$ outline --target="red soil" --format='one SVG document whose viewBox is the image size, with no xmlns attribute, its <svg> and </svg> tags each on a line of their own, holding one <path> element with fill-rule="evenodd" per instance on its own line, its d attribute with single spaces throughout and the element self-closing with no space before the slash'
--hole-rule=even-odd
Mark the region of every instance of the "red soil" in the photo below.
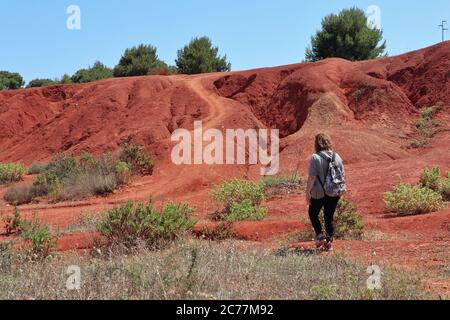
<svg viewBox="0 0 450 320">
<path fill-rule="evenodd" d="M 185 201 L 195 206 L 201 224 L 211 223 L 208 215 L 215 209 L 209 194 L 212 187 L 225 179 L 246 174 L 254 179 L 259 179 L 259 165 L 253 166 L 176 166 L 170 162 L 171 134 L 177 128 L 192 129 L 194 120 L 202 120 L 205 128 L 279 128 L 281 133 L 281 169 L 286 172 L 299 168 L 304 173 L 313 150 L 312 138 L 318 131 L 327 131 L 335 141 L 335 148 L 345 160 L 350 191 L 348 197 L 358 205 L 370 231 L 381 236 L 380 241 L 344 242 L 337 249 L 353 252 L 364 258 L 374 246 L 387 259 L 400 265 L 423 267 L 421 254 L 426 252 L 426 261 L 439 260 L 433 250 L 449 240 L 450 211 L 405 218 L 385 218 L 382 195 L 400 179 L 409 182 L 417 182 L 423 167 L 436 165 L 449 171 L 450 121 L 450 41 L 399 56 L 354 63 L 340 59 L 330 59 L 316 63 L 306 63 L 240 72 L 220 73 L 192 76 L 155 76 L 112 79 L 81 85 L 60 85 L 51 87 L 0 92 L 0 161 L 21 161 L 26 164 L 48 160 L 55 152 L 64 151 L 78 155 L 83 151 L 89 151 L 97 155 L 108 150 L 117 150 L 125 141 L 144 145 L 156 158 L 156 169 L 153 176 L 140 179 L 106 198 L 94 198 L 86 201 L 55 204 L 38 204 L 22 206 L 20 211 L 26 215 L 36 214 L 46 223 L 62 230 L 77 220 L 83 212 L 99 212 L 127 199 L 146 200 L 151 195 L 160 203 L 168 200 Z M 302 220 L 307 218 L 304 195 L 294 195 L 268 202 L 269 214 L 265 221 L 238 223 L 235 230 L 245 239 L 270 240 L 287 232 L 304 228 Z M 427 146 L 419 150 L 409 148 L 410 142 L 417 135 L 412 124 L 418 117 L 420 108 L 433 105 L 440 106 L 438 131 Z M 86 248 L 90 236 L 68 234 L 59 240 L 58 249 Z M 4 215 L 12 211 L 1 199 Z M 7 187 L 0 187 L 0 197 L 5 191 Z M 448 250 L 443 263 L 448 264 Z M 412 250 L 403 250 L 406 244 Z"/>
</svg>

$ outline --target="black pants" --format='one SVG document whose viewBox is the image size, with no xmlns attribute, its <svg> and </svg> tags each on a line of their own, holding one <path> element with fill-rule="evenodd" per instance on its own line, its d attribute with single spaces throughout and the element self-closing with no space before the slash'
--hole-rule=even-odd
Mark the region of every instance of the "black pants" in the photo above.
<svg viewBox="0 0 450 320">
<path fill-rule="evenodd" d="M 340 199 L 340 197 L 333 198 L 326 195 L 323 199 L 311 199 L 309 210 L 309 216 L 312 224 L 315 231 L 316 235 L 322 234 L 322 226 L 319 217 L 322 208 L 324 208 L 324 213 L 325 227 L 329 240 L 333 240 L 334 232 L 334 222 L 333 224 L 334 215 L 337 205 Z"/>
</svg>

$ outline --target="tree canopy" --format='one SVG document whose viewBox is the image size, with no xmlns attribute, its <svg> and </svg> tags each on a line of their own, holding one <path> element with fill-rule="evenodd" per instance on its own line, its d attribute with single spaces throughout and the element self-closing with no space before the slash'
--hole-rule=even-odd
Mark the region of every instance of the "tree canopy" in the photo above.
<svg viewBox="0 0 450 320">
<path fill-rule="evenodd" d="M 14 73 L 6 71 L 0 71 L 0 90 L 10 90 L 22 88 L 25 83 L 22 76 L 18 73 Z"/>
<path fill-rule="evenodd" d="M 383 55 L 386 48 L 386 41 L 379 44 L 382 40 L 383 36 L 382 30 L 370 25 L 366 16 L 363 10 L 354 7 L 342 10 L 338 15 L 332 14 L 325 17 L 322 21 L 322 29 L 315 34 L 311 39 L 311 47 L 306 49 L 306 61 L 316 61 L 333 57 L 338 57 L 353 61 L 372 59 Z"/>
<path fill-rule="evenodd" d="M 231 70 L 231 65 L 227 60 L 227 56 L 220 57 L 218 53 L 219 51 L 218 47 L 213 47 L 211 40 L 207 37 L 193 38 L 191 42 L 182 49 L 178 50 L 178 56 L 177 54 L 176 64 L 179 73 L 186 74 L 194 74 L 214 72 L 222 72 Z"/>
<path fill-rule="evenodd" d="M 59 84 L 72 84 L 73 82 L 70 75 L 66 74 L 64 74 L 61 78 L 56 81 Z"/>
<path fill-rule="evenodd" d="M 55 84 L 55 81 L 50 79 L 41 79 L 37 78 L 39 79 L 34 79 L 29 82 L 27 86 L 27 88 L 38 87 L 42 87 L 51 85 Z"/>
<path fill-rule="evenodd" d="M 113 70 L 109 68 L 99 61 L 96 61 L 93 66 L 86 69 L 81 69 L 76 72 L 71 78 L 74 83 L 85 83 L 105 79 L 113 77 Z"/>
<path fill-rule="evenodd" d="M 157 53 L 157 48 L 150 45 L 141 44 L 139 46 L 126 49 L 120 60 L 118 64 L 114 69 L 114 77 L 140 76 L 147 75 L 151 74 L 154 69 L 159 68 L 168 68 L 167 64 L 159 59 Z"/>
</svg>

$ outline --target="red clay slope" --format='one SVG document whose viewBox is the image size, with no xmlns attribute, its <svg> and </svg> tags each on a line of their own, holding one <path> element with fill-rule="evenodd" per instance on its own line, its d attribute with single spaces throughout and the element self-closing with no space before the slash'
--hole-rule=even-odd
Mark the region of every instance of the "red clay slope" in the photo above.
<svg viewBox="0 0 450 320">
<path fill-rule="evenodd" d="M 144 144 L 161 159 L 167 152 L 158 150 L 176 128 L 192 128 L 194 119 L 212 121 L 210 125 L 242 128 L 268 126 L 280 129 L 286 146 L 299 139 L 306 133 L 320 129 L 337 130 L 347 138 L 344 149 L 348 160 L 355 163 L 354 151 L 358 150 L 358 158 L 381 160 L 405 155 L 406 151 L 399 147 L 399 140 L 411 133 L 410 121 L 417 116 L 417 108 L 437 104 L 448 108 L 450 97 L 450 41 L 432 47 L 395 57 L 355 63 L 340 59 L 330 59 L 316 63 L 306 63 L 251 71 L 190 76 L 156 76 L 115 79 L 79 85 L 68 85 L 0 92 L 0 161 L 19 160 L 28 163 L 49 158 L 54 152 L 65 151 L 78 154 L 83 150 L 99 153 L 110 149 L 114 150 L 127 141 Z M 367 140 L 374 142 L 369 148 Z M 361 132 L 359 138 L 354 132 Z M 211 106 L 216 101 L 217 108 Z"/>
</svg>

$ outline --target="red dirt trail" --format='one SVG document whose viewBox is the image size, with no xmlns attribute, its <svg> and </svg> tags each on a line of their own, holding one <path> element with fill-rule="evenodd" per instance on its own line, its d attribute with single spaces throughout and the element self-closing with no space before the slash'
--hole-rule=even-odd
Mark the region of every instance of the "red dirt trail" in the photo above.
<svg viewBox="0 0 450 320">
<path fill-rule="evenodd" d="M 79 85 L 65 85 L 0 92 L 0 161 L 20 161 L 26 164 L 49 160 L 54 153 L 62 151 L 78 155 L 85 150 L 97 155 L 107 151 L 114 151 L 127 142 L 144 145 L 157 161 L 154 176 L 140 178 L 106 198 L 93 198 L 83 201 L 54 204 L 43 203 L 21 206 L 20 210 L 25 216 L 38 215 L 40 219 L 63 233 L 58 243 L 58 250 L 89 248 L 93 235 L 65 232 L 83 213 L 97 213 L 128 199 L 145 200 L 151 195 L 159 204 L 168 200 L 184 201 L 196 207 L 200 225 L 211 223 L 209 215 L 215 208 L 210 196 L 211 189 L 224 180 L 245 175 L 258 180 L 260 165 L 225 165 L 219 166 L 197 165 L 175 165 L 170 162 L 171 133 L 178 128 L 193 129 L 194 120 L 202 120 L 204 128 L 275 128 L 281 131 L 281 172 L 289 172 L 298 168 L 304 173 L 313 150 L 313 136 L 323 130 L 333 137 L 336 150 L 345 160 L 349 186 L 348 198 L 356 203 L 365 220 L 372 239 L 361 241 L 344 241 L 336 243 L 337 249 L 370 261 L 374 251 L 382 259 L 400 266 L 422 270 L 439 266 L 448 268 L 449 252 L 445 247 L 450 237 L 450 210 L 445 210 L 422 216 L 388 218 L 384 211 L 383 194 L 400 180 L 413 183 L 417 182 L 424 167 L 438 165 L 444 170 L 450 170 L 449 152 L 450 148 L 450 41 L 399 56 L 360 62 L 351 62 L 341 59 L 329 59 L 315 63 L 306 63 L 247 71 L 189 76 L 184 75 L 117 78 Z M 240 237 L 251 240 L 271 241 L 291 231 L 301 230 L 307 217 L 304 195 L 300 193 L 265 203 L 270 212 L 264 221 L 237 223 L 236 230 Z M 410 141 L 418 137 L 413 124 L 418 119 L 420 108 L 428 106 L 440 106 L 437 118 L 440 123 L 437 133 L 423 149 L 410 149 Z M 7 186 L 0 188 L 0 210 L 5 216 L 13 210 L 2 199 Z M 435 279 L 446 292 L 450 289 L 448 274 L 444 280 Z M 24 183 L 30 183 L 32 177 L 27 177 Z"/>
</svg>

